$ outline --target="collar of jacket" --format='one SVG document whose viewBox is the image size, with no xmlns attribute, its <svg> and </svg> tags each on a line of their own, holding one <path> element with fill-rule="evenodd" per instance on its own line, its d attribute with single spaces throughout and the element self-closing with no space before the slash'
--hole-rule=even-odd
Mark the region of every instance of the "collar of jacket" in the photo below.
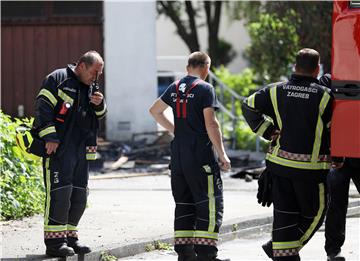
<svg viewBox="0 0 360 261">
<path fill-rule="evenodd" d="M 75 73 L 74 70 L 76 66 L 76 63 L 71 63 L 73 64 L 68 64 L 67 67 L 67 73 L 69 78 L 73 78 L 77 80 L 79 83 L 81 87 L 89 87 L 89 86 L 80 81 L 78 77 Z"/>
<path fill-rule="evenodd" d="M 318 79 L 310 76 L 299 75 L 297 74 L 292 74 L 290 80 L 291 81 L 303 81 L 312 82 L 319 83 Z"/>
</svg>

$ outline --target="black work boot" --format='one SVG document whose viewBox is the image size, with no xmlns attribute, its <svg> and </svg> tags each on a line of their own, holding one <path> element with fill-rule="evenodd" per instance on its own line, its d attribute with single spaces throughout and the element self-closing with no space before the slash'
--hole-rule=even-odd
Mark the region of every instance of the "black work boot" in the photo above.
<svg viewBox="0 0 360 261">
<path fill-rule="evenodd" d="M 230 259 L 222 259 L 215 257 L 217 256 L 211 255 L 198 255 L 197 257 L 197 261 L 230 261 Z"/>
<path fill-rule="evenodd" d="M 50 245 L 46 246 L 46 255 L 52 256 L 55 257 L 62 257 L 71 256 L 75 254 L 74 249 L 68 246 L 67 245 L 66 243 L 63 243 L 55 245 Z"/>
<path fill-rule="evenodd" d="M 178 261 L 194 261 L 198 260 L 196 258 L 196 254 L 194 253 L 192 254 L 179 254 L 178 257 Z"/>
<path fill-rule="evenodd" d="M 327 256 L 327 261 L 344 261 L 346 260 L 344 256 L 341 255 L 341 252 L 340 252 L 336 254 L 331 254 Z"/>
<path fill-rule="evenodd" d="M 196 261 L 196 254 L 194 250 L 194 246 L 192 245 L 176 245 L 175 248 L 176 253 L 177 251 L 178 257 L 178 261 Z"/>
<path fill-rule="evenodd" d="M 73 248 L 76 254 L 83 254 L 90 253 L 91 251 L 91 249 L 87 246 L 83 245 L 79 243 L 78 238 L 73 237 L 69 237 L 67 238 L 68 244 L 68 246 Z"/>
<path fill-rule="evenodd" d="M 272 240 L 269 240 L 269 241 L 262 245 L 262 247 L 267 256 L 271 259 L 273 259 L 273 255 Z"/>
</svg>

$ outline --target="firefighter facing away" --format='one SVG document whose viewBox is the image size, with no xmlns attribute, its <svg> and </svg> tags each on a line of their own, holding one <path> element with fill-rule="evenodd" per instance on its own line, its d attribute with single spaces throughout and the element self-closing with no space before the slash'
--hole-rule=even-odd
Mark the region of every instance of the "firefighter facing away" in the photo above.
<svg viewBox="0 0 360 261">
<path fill-rule="evenodd" d="M 173 196 L 176 204 L 174 225 L 175 235 L 175 250 L 178 255 L 178 260 L 198 260 L 202 261 L 217 260 L 217 246 L 218 234 L 222 221 L 223 209 L 222 186 L 222 180 L 220 176 L 220 169 L 230 170 L 230 162 L 224 149 L 218 122 L 215 115 L 218 105 L 213 86 L 204 81 L 208 74 L 211 61 L 208 55 L 202 52 L 194 52 L 188 57 L 187 76 L 171 84 L 164 93 L 150 108 L 150 112 L 157 122 L 169 131 L 175 135 L 171 145 L 171 184 Z M 174 124 L 164 115 L 164 111 L 169 105 L 172 109 L 174 117 Z M 219 164 L 212 148 L 214 147 L 218 157 Z"/>
<path fill-rule="evenodd" d="M 95 51 L 89 51 L 79 58 L 77 64 L 70 64 L 65 68 L 56 70 L 48 75 L 44 80 L 35 104 L 35 116 L 34 127 L 38 136 L 45 141 L 45 145 L 48 156 L 43 158 L 43 166 L 46 195 L 44 225 L 44 238 L 47 255 L 60 257 L 74 255 L 74 253 L 83 254 L 90 252 L 90 248 L 79 243 L 78 239 L 77 226 L 86 206 L 88 187 L 88 160 L 96 160 L 96 142 L 98 126 L 98 120 L 105 116 L 107 110 L 102 93 L 95 90 L 98 76 L 102 73 L 104 63 L 102 57 Z"/>
<path fill-rule="evenodd" d="M 260 203 L 270 205 L 273 201 L 273 217 L 272 240 L 262 246 L 266 253 L 272 260 L 300 260 L 299 252 L 319 228 L 323 222 L 326 206 L 326 177 L 331 166 L 329 154 L 330 140 L 329 130 L 332 112 L 331 107 L 333 99 L 329 89 L 319 84 L 317 77 L 319 70 L 319 53 L 315 50 L 306 48 L 299 51 L 296 56 L 295 72 L 287 82 L 272 84 L 258 91 L 243 101 L 242 108 L 244 117 L 253 131 L 266 139 L 271 141 L 271 145 L 266 155 L 266 169 L 259 180 L 259 187 L 258 198 Z"/>
<path fill-rule="evenodd" d="M 348 204 L 350 180 L 353 181 L 359 193 L 360 193 L 360 158 L 346 158 L 344 161 L 344 165 L 340 168 L 331 170 L 327 178 L 329 201 L 325 224 L 325 249 L 328 257 L 327 258 L 328 261 L 344 261 L 345 257 L 341 253 L 341 248 L 345 241 L 346 216 L 347 212 Z M 332 89 L 331 82 L 331 74 L 324 74 L 319 80 L 322 85 Z"/>
</svg>

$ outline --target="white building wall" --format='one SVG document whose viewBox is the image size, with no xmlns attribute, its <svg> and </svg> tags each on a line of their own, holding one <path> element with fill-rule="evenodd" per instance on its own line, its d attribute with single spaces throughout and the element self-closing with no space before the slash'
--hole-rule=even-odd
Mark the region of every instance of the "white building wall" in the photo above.
<svg viewBox="0 0 360 261">
<path fill-rule="evenodd" d="M 185 69 L 187 58 L 189 50 L 183 41 L 176 32 L 176 27 L 170 19 L 164 15 L 162 15 L 157 18 L 156 24 L 157 36 L 156 34 L 157 48 L 157 54 L 159 57 L 170 56 L 177 56 L 177 58 L 172 60 L 164 59 L 158 59 L 158 70 L 165 71 L 184 71 Z M 242 57 L 245 47 L 250 43 L 250 39 L 242 21 L 230 21 L 225 8 L 223 8 L 222 13 L 219 32 L 219 36 L 232 44 L 233 49 L 237 52 L 236 58 L 226 67 L 233 73 L 237 73 L 247 67 L 246 60 Z M 207 39 L 207 26 L 198 27 L 198 33 L 200 45 L 203 51 L 207 51 L 208 46 Z M 199 18 L 196 19 L 197 25 L 205 23 L 205 14 L 201 13 Z"/>
<path fill-rule="evenodd" d="M 128 2 L 104 1 L 104 49 L 105 69 L 106 99 L 108 106 L 108 113 L 106 119 L 106 137 L 110 140 L 129 140 L 133 133 L 156 130 L 156 124 L 148 112 L 149 107 L 155 99 L 157 94 L 156 63 L 156 10 L 155 1 L 130 1 Z"/>
</svg>

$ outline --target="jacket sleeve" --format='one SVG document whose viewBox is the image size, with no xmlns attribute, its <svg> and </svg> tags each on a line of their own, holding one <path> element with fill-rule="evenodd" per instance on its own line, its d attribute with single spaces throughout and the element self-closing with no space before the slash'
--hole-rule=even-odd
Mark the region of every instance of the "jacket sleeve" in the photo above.
<svg viewBox="0 0 360 261">
<path fill-rule="evenodd" d="M 57 86 L 55 81 L 52 76 L 48 76 L 43 82 L 42 86 L 39 93 L 36 98 L 35 105 L 35 117 L 34 126 L 40 138 L 44 139 L 45 141 L 49 141 L 60 142 L 56 131 L 55 124 L 55 108 L 58 102 L 58 96 L 56 90 Z"/>
<path fill-rule="evenodd" d="M 105 99 L 105 97 L 102 102 L 98 106 L 94 105 L 93 106 L 94 111 L 97 118 L 97 119 L 101 119 L 104 118 L 107 112 L 107 107 Z"/>
<path fill-rule="evenodd" d="M 242 109 L 243 115 L 246 121 L 252 130 L 253 132 L 267 140 L 271 140 L 271 136 L 277 128 L 274 124 L 273 117 L 274 111 L 271 102 L 269 91 L 269 87 L 266 87 L 253 94 L 247 98 L 242 102 Z"/>
</svg>

